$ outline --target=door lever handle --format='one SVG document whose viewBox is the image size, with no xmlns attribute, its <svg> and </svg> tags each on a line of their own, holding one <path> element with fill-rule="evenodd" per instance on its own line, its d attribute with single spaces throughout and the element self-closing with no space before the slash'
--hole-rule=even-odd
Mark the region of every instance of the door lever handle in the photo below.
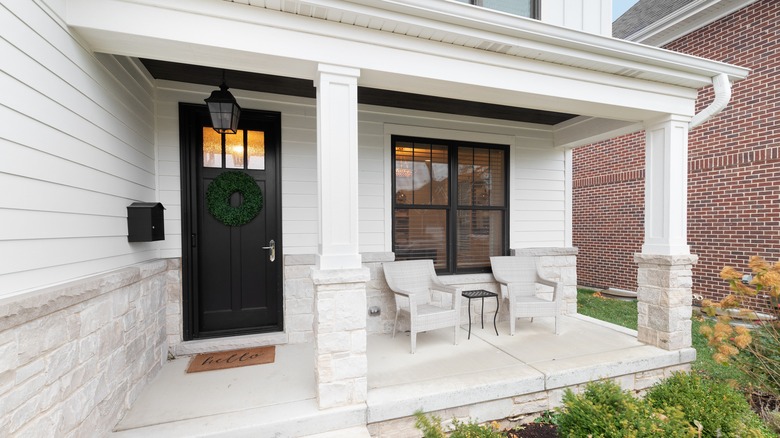
<svg viewBox="0 0 780 438">
<path fill-rule="evenodd" d="M 275 261 L 275 257 L 276 247 L 275 242 L 272 238 L 269 243 L 269 246 L 265 246 L 261 248 L 264 250 L 270 250 L 269 259 L 272 263 L 273 262 Z"/>
</svg>

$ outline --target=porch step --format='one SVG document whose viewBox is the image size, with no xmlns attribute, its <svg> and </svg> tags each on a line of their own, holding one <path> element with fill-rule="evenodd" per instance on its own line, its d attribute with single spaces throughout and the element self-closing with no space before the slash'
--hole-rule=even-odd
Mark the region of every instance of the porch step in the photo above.
<svg viewBox="0 0 780 438">
<path fill-rule="evenodd" d="M 338 437 L 351 438 L 360 438 L 369 437 L 366 427 L 366 405 L 319 410 L 315 399 L 306 400 L 240 411 L 170 422 L 114 432 L 110 436 L 114 438 L 148 438 L 163 437 L 167 438 L 188 437 L 253 437 L 297 438 L 301 437 L 332 438 Z"/>
<path fill-rule="evenodd" d="M 371 438 L 370 434 L 366 426 L 360 426 L 346 429 L 342 429 L 313 435 L 309 435 L 302 438 Z"/>
</svg>

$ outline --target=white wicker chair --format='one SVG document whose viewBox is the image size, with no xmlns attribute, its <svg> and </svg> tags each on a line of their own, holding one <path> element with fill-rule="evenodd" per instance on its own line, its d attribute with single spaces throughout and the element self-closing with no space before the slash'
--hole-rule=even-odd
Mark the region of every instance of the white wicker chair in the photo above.
<svg viewBox="0 0 780 438">
<path fill-rule="evenodd" d="M 417 333 L 441 328 L 454 327 L 454 344 L 457 344 L 460 328 L 460 307 L 461 294 L 458 288 L 444 285 L 437 277 L 432 260 L 414 260 L 406 261 L 387 262 L 383 264 L 384 274 L 389 287 L 395 293 L 396 309 L 396 316 L 393 329 L 394 338 L 399 314 L 403 314 L 410 320 L 411 348 L 411 353 L 415 353 Z M 445 308 L 431 303 L 431 295 L 434 290 L 452 295 L 451 303 Z"/>
<path fill-rule="evenodd" d="M 499 257 L 491 257 L 491 263 L 493 275 L 500 286 L 502 298 L 509 300 L 510 326 L 510 336 L 515 334 L 516 318 L 530 317 L 532 322 L 534 317 L 555 317 L 555 335 L 559 334 L 559 322 L 561 311 L 562 292 L 559 283 L 542 278 L 538 273 L 535 258 L 523 256 L 501 256 Z M 553 287 L 552 300 L 538 296 L 536 288 L 537 284 Z"/>
</svg>

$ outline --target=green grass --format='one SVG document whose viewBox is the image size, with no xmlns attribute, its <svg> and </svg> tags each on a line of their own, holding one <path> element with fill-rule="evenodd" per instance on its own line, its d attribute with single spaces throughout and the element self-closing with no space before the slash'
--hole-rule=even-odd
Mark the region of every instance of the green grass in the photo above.
<svg viewBox="0 0 780 438">
<path fill-rule="evenodd" d="M 594 291 L 586 289 L 578 289 L 578 299 L 577 303 L 578 313 L 625 327 L 636 330 L 637 328 L 637 306 L 636 301 L 625 301 L 605 298 L 594 295 Z"/>
<path fill-rule="evenodd" d="M 637 326 L 637 310 L 636 301 L 623 301 L 594 296 L 594 291 L 586 289 L 578 289 L 578 313 L 636 330 Z M 692 343 L 697 352 L 697 359 L 692 365 L 693 370 L 708 378 L 729 382 L 733 381 L 740 387 L 744 387 L 747 383 L 746 376 L 735 367 L 717 363 L 712 358 L 713 349 L 708 346 L 707 339 L 699 333 L 699 327 L 704 323 L 694 316 L 692 323 Z"/>
</svg>

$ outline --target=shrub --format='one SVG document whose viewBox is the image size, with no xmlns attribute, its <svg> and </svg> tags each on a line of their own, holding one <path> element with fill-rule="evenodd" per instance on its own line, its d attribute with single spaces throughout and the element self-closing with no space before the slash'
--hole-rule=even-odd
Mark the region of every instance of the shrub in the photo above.
<svg viewBox="0 0 780 438">
<path fill-rule="evenodd" d="M 644 401 L 636 398 L 630 393 L 621 389 L 615 382 L 607 382 L 589 383 L 581 395 L 576 395 L 570 390 L 566 391 L 563 398 L 563 407 L 558 418 L 559 436 L 564 437 L 621 438 L 628 437 L 640 438 L 649 437 L 691 437 L 696 435 L 694 429 L 688 425 L 681 410 L 675 406 L 655 409 Z"/>
<path fill-rule="evenodd" d="M 651 388 L 647 393 L 646 398 L 647 402 L 656 409 L 667 409 L 671 407 L 677 407 L 682 410 L 685 420 L 692 426 L 702 425 L 701 436 L 705 437 L 738 436 L 743 438 L 768 436 L 766 431 L 757 415 L 752 411 L 744 396 L 734 389 L 724 383 L 704 379 L 695 374 L 681 373 L 675 373 L 674 375 Z"/>
<path fill-rule="evenodd" d="M 453 429 L 448 436 L 451 438 L 502 438 L 503 436 L 495 425 L 480 425 L 474 422 L 460 422 L 456 419 L 453 419 Z M 442 426 L 440 417 L 433 415 L 429 417 L 425 415 L 422 411 L 418 411 L 414 414 L 416 418 L 415 427 L 423 432 L 423 438 L 444 438 L 446 435 Z"/>
<path fill-rule="evenodd" d="M 760 405 L 756 407 L 769 421 L 780 397 L 780 261 L 772 265 L 760 257 L 755 256 L 750 258 L 748 265 L 753 275 L 744 275 L 732 267 L 724 267 L 719 276 L 730 284 L 731 293 L 719 302 L 703 301 L 703 310 L 710 316 L 718 316 L 717 321 L 714 325 L 702 325 L 699 330 L 707 339 L 714 352 L 712 356 L 715 361 L 734 364 L 747 377 L 748 383 L 744 385 L 755 394 L 753 401 L 758 400 Z M 769 299 L 769 320 L 760 321 L 756 329 L 752 330 L 731 324 L 731 316 L 739 314 L 750 319 L 757 320 L 755 313 L 745 307 L 744 303 L 747 298 L 755 299 L 759 294 L 766 295 Z M 765 400 L 772 400 L 766 406 L 761 405 Z"/>
</svg>

